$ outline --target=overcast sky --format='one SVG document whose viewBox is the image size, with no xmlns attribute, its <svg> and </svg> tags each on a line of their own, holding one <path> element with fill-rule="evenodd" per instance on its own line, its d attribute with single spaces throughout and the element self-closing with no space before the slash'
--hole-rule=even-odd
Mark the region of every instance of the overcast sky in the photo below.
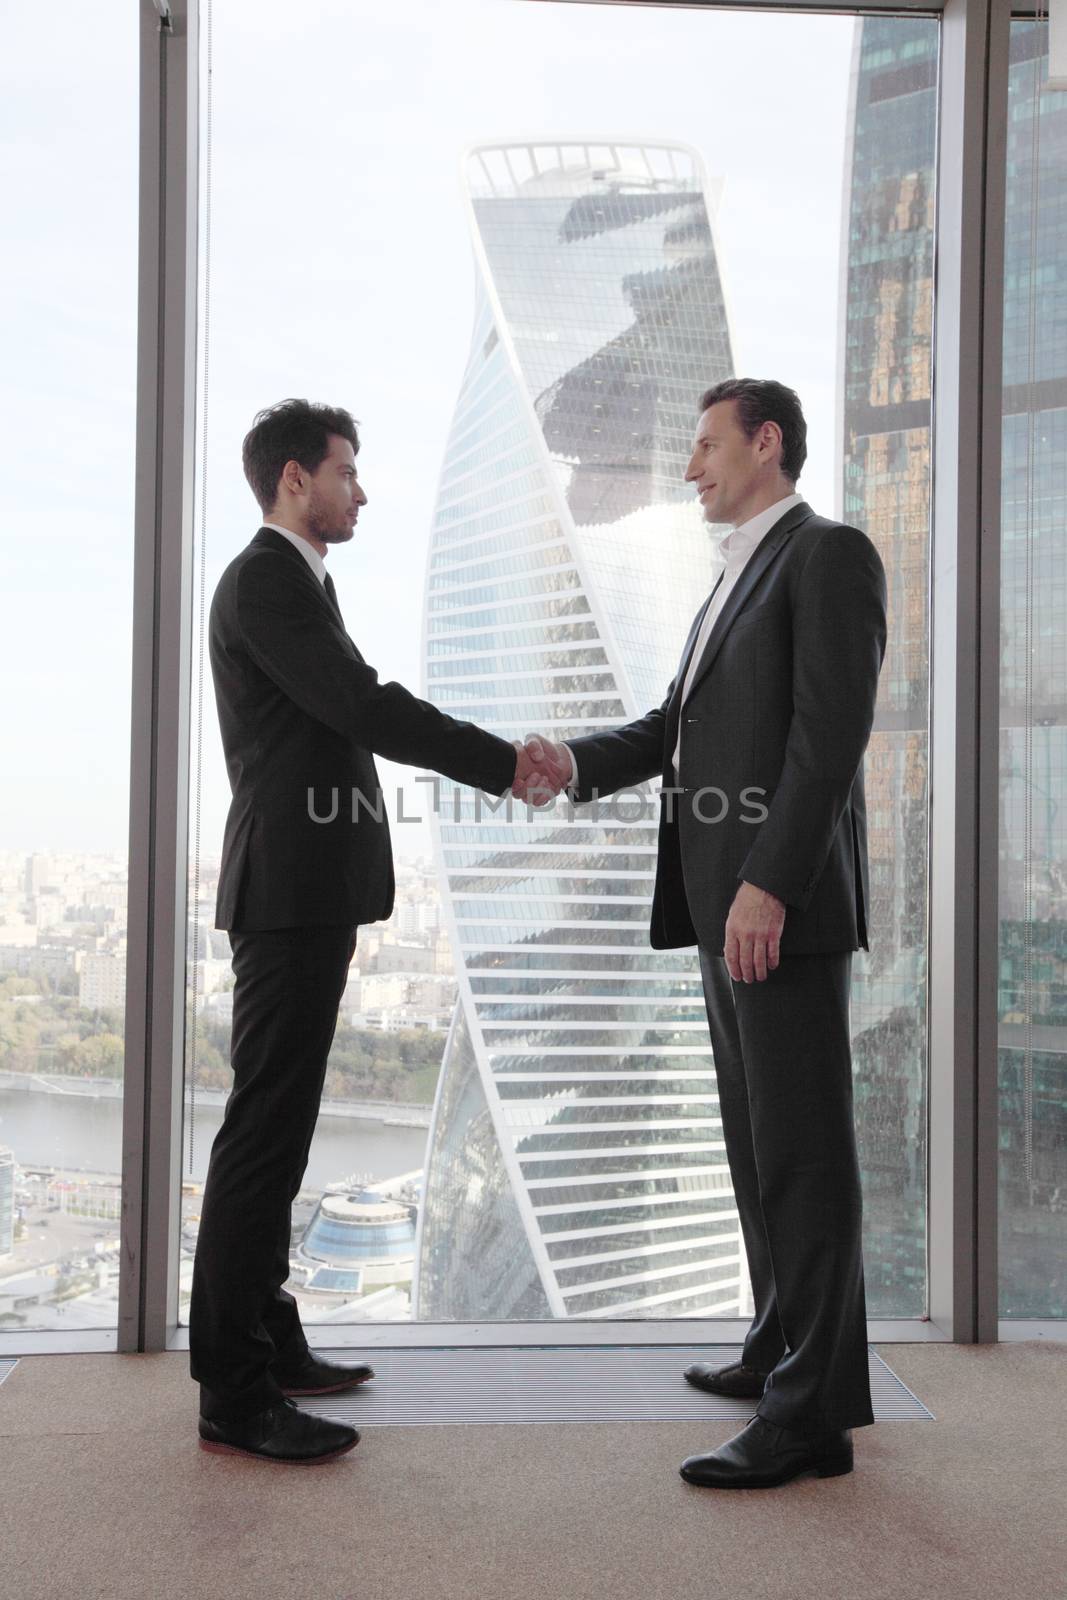
<svg viewBox="0 0 1067 1600">
<path fill-rule="evenodd" d="M 459 190 L 459 155 L 467 144 L 503 138 L 681 141 L 694 145 L 723 192 L 716 229 L 732 310 L 738 371 L 780 378 L 800 390 L 809 419 L 810 460 L 800 487 L 819 509 L 833 511 L 839 241 L 853 19 L 486 0 L 375 5 L 358 0 L 216 0 L 212 44 L 213 116 L 205 506 L 207 592 L 259 523 L 240 469 L 240 442 L 258 408 L 291 394 L 347 405 L 362 423 L 361 475 L 370 500 L 354 543 L 328 557 L 349 630 L 380 675 L 420 689 L 419 631 L 426 554 L 438 473 L 469 340 L 475 278 Z M 0 264 L 5 371 L 2 421 L 9 473 L 0 639 L 6 691 L 1 849 L 125 850 L 127 819 L 136 305 L 137 5 L 1 2 L 2 172 L 13 239 Z M 207 675 L 201 818 L 203 852 L 217 855 L 228 795 Z M 398 853 L 428 849 L 426 828 L 395 827 Z M 406 770 L 380 764 L 389 792 Z M 426 789 L 411 787 L 408 812 L 424 807 Z"/>
</svg>

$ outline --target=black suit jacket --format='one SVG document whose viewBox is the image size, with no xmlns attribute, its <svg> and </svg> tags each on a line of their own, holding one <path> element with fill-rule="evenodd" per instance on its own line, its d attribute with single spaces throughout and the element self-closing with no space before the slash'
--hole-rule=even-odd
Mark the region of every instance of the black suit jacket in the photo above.
<svg viewBox="0 0 1067 1600">
<path fill-rule="evenodd" d="M 300 552 L 275 531 L 263 528 L 224 571 L 214 595 L 210 618 L 210 657 L 232 797 L 224 838 L 215 925 L 225 929 L 260 930 L 317 925 L 354 925 L 387 918 L 393 907 L 394 882 L 387 810 L 372 754 L 431 769 L 495 795 L 511 785 L 516 753 L 509 743 L 473 725 L 452 719 L 394 682 L 382 684 L 349 637 L 338 610 Z M 365 797 L 353 815 L 353 790 Z"/>
<path fill-rule="evenodd" d="M 577 760 L 580 801 L 661 776 L 659 849 L 650 936 L 656 949 L 698 944 L 721 955 L 727 914 L 742 879 L 777 895 L 787 905 L 782 954 L 841 952 L 867 946 L 868 884 L 866 822 L 862 760 L 873 722 L 878 678 L 886 643 L 886 582 L 880 556 L 862 531 L 821 518 L 802 502 L 788 510 L 760 543 L 731 592 L 711 632 L 684 708 L 679 705 L 689 659 L 708 601 L 694 620 L 678 671 L 661 706 L 637 721 L 607 733 L 569 741 Z M 678 779 L 672 765 L 680 718 L 684 718 Z"/>
</svg>

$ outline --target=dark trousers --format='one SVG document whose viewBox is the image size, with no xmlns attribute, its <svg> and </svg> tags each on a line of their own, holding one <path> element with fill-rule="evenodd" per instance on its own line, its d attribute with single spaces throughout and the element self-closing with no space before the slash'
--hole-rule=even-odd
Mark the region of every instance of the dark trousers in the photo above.
<svg viewBox="0 0 1067 1600">
<path fill-rule="evenodd" d="M 300 1363 L 308 1349 L 294 1298 L 282 1288 L 288 1277 L 292 1205 L 305 1172 L 340 1003 L 357 937 L 352 927 L 314 927 L 230 934 L 235 978 L 231 1051 L 234 1082 L 210 1156 L 195 1258 L 190 1311 L 191 1374 L 201 1387 L 201 1414 L 216 1420 L 239 1421 L 281 1400 L 280 1376 Z"/>
<path fill-rule="evenodd" d="M 849 1012 L 851 954 L 785 956 L 765 981 L 733 982 L 722 957 L 701 949 L 700 959 L 726 1148 L 753 1288 L 754 1319 L 744 1345 L 743 1363 L 770 1376 L 757 1413 L 775 1424 L 808 1432 L 872 1424 L 861 1240 L 861 1194 L 853 1118 Z"/>
</svg>

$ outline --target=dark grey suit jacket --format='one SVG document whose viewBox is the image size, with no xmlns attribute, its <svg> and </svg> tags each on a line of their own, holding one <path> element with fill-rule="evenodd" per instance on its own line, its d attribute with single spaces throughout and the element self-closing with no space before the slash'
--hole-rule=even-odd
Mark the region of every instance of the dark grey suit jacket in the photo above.
<svg viewBox="0 0 1067 1600">
<path fill-rule="evenodd" d="M 394 882 L 387 810 L 372 754 L 428 768 L 497 796 L 512 783 L 516 753 L 509 743 L 473 725 L 449 717 L 394 682 L 381 684 L 346 632 L 341 615 L 299 551 L 275 531 L 263 528 L 222 574 L 211 606 L 209 644 L 222 738 L 233 797 L 225 829 L 216 918 L 218 928 L 252 930 L 368 923 L 388 917 L 393 907 Z M 337 794 L 337 813 L 332 821 L 314 821 L 307 800 L 313 790 L 315 816 L 329 817 Z M 365 797 L 353 817 L 353 790 Z"/>
<path fill-rule="evenodd" d="M 882 562 L 872 542 L 860 530 L 820 518 L 804 502 L 788 510 L 757 547 L 713 627 L 683 710 L 680 693 L 706 604 L 694 620 L 676 676 L 661 705 L 633 724 L 569 742 L 577 759 L 580 802 L 659 776 L 662 780 L 658 863 L 649 936 L 655 948 L 701 945 L 721 955 L 727 914 L 742 879 L 777 895 L 787 906 L 781 953 L 826 953 L 867 948 L 868 886 L 866 822 L 862 759 L 871 730 L 886 638 L 886 583 Z M 683 720 L 678 783 L 672 765 L 680 716 Z"/>
</svg>

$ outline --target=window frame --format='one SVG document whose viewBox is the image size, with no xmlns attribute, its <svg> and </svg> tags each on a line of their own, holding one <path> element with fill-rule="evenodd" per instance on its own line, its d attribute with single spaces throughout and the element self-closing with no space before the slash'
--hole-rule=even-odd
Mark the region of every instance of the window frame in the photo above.
<svg viewBox="0 0 1067 1600">
<path fill-rule="evenodd" d="M 864 14 L 914 12 L 941 18 L 937 204 L 931 575 L 931 659 L 929 981 L 928 1318 L 871 1321 L 871 1340 L 978 1342 L 1063 1335 L 1061 1323 L 998 1322 L 998 1110 L 997 1043 L 1001 372 L 1006 132 L 1011 0 L 905 0 L 797 5 L 787 0 L 693 0 L 689 8 Z M 196 386 L 198 67 L 198 0 L 139 0 L 141 153 L 128 958 L 120 1296 L 117 1328 L 100 1332 L 0 1334 L 0 1355 L 57 1350 L 151 1351 L 188 1346 L 177 1316 L 193 614 L 193 505 Z M 741 1340 L 743 1322 L 688 1321 L 635 1323 L 383 1324 L 331 1329 L 330 1343 L 380 1347 L 495 1344 L 659 1344 Z M 674 0 L 593 0 L 599 4 L 674 4 Z"/>
</svg>

